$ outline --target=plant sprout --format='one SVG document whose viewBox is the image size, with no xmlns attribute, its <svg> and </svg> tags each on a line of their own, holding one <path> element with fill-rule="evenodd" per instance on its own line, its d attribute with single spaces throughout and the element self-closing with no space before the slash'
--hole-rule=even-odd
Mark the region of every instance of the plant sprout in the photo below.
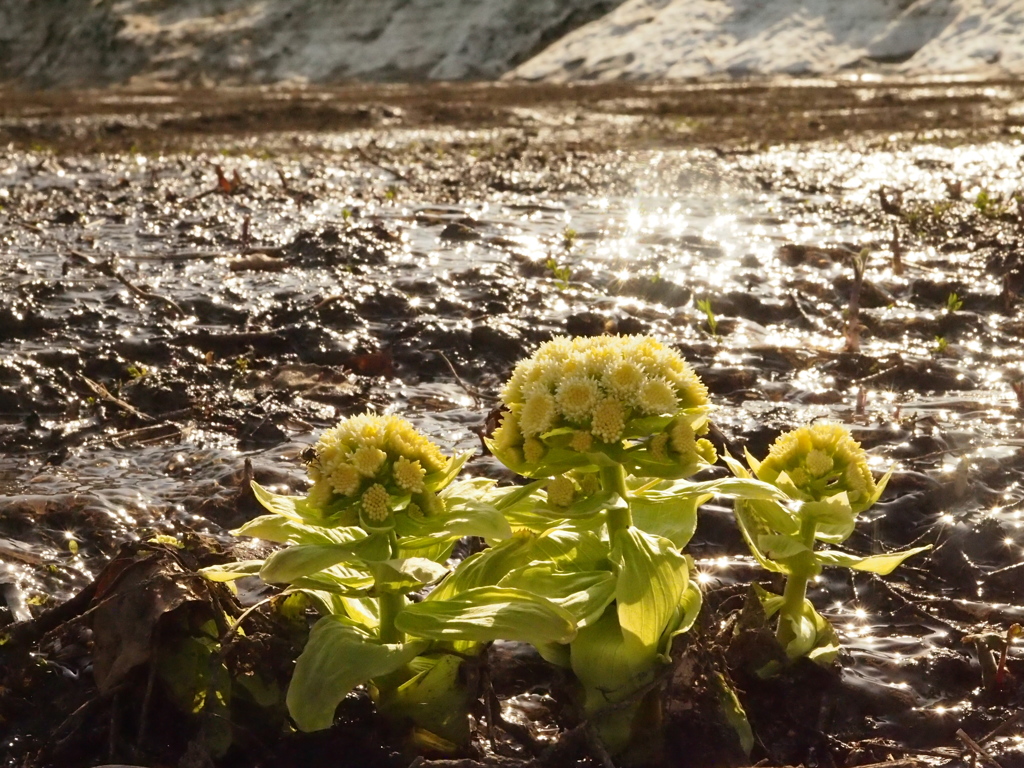
<svg viewBox="0 0 1024 768">
<path fill-rule="evenodd" d="M 911 556 L 931 548 L 927 545 L 895 553 L 859 557 L 834 550 L 816 550 L 817 543 L 839 544 L 852 535 L 857 516 L 875 503 L 884 489 L 891 472 L 876 483 L 869 468 L 865 452 L 841 424 L 821 423 L 782 434 L 771 447 L 766 458 L 759 462 L 747 453 L 747 462 L 756 478 L 774 486 L 784 493 L 787 500 L 736 498 L 734 505 L 737 521 L 752 554 L 764 568 L 787 576 L 783 596 L 761 592 L 766 615 L 778 615 L 776 637 L 790 659 L 805 656 L 825 664 L 833 659 L 840 648 L 832 626 L 817 612 L 806 596 L 808 584 L 827 566 L 844 567 L 886 575 Z M 724 458 L 736 476 L 749 479 L 751 473 L 733 458 Z"/>
<path fill-rule="evenodd" d="M 535 550 L 533 567 L 545 570 L 550 584 L 533 583 L 545 595 L 559 578 L 587 584 L 589 614 L 576 617 L 580 628 L 576 638 L 566 645 L 540 648 L 549 660 L 571 667 L 584 688 L 584 708 L 610 749 L 619 750 L 628 745 L 644 701 L 643 688 L 654 680 L 659 665 L 668 660 L 673 638 L 691 627 L 702 603 L 698 587 L 689 579 L 693 561 L 681 552 L 696 527 L 696 508 L 717 489 L 727 493 L 745 487 L 770 497 L 779 493 L 756 481 L 692 484 L 683 479 L 716 461 L 715 449 L 707 439 L 709 406 L 706 387 L 677 353 L 647 336 L 602 337 L 583 339 L 555 338 L 519 364 L 501 394 L 507 411 L 488 444 L 494 455 L 515 471 L 534 479 L 538 501 L 531 507 L 523 502 L 504 510 L 512 526 L 539 532 L 537 542 L 572 555 L 554 560 Z M 480 563 L 499 555 L 494 551 L 481 554 Z"/>
<path fill-rule="evenodd" d="M 286 697 L 290 715 L 302 731 L 329 728 L 337 705 L 355 686 L 368 683 L 379 706 L 393 716 L 410 718 L 430 734 L 431 743 L 452 746 L 468 737 L 466 710 L 473 694 L 460 683 L 458 671 L 463 659 L 478 652 L 481 644 L 501 637 L 539 643 L 572 639 L 577 628 L 571 614 L 548 600 L 522 590 L 494 588 L 446 590 L 431 602 L 410 603 L 407 596 L 441 580 L 449 572 L 445 563 L 455 542 L 463 536 L 481 536 L 494 545 L 513 533 L 497 508 L 484 499 L 500 500 L 502 492 L 492 493 L 492 480 L 452 482 L 468 455 L 449 457 L 402 418 L 366 415 L 350 418 L 320 436 L 307 468 L 313 485 L 306 497 L 280 496 L 252 483 L 257 500 L 272 513 L 252 520 L 234 532 L 287 545 L 265 559 L 206 569 L 207 578 L 226 581 L 250 574 L 308 596 L 321 614 L 299 659 Z"/>
</svg>

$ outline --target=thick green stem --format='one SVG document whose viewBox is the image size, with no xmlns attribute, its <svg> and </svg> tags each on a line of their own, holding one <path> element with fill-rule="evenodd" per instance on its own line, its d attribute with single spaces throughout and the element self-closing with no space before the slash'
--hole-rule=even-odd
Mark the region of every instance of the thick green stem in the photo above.
<svg viewBox="0 0 1024 768">
<path fill-rule="evenodd" d="M 404 634 L 398 631 L 395 625 L 396 616 L 406 605 L 405 594 L 388 592 L 380 594 L 378 598 L 379 616 L 379 636 L 382 642 L 390 644 L 405 642 Z M 397 538 L 395 534 L 391 531 L 389 538 L 390 558 L 395 559 L 399 557 Z"/>
<path fill-rule="evenodd" d="M 617 464 L 612 467 L 605 467 L 600 470 L 600 474 L 603 490 L 617 494 L 627 503 L 625 508 L 607 510 L 607 521 L 609 532 L 609 537 L 613 538 L 616 531 L 628 529 L 632 524 L 632 519 L 629 507 L 629 495 L 625 480 L 626 474 L 624 469 L 621 465 Z"/>
<path fill-rule="evenodd" d="M 813 553 L 817 523 L 814 519 L 808 518 L 802 521 L 799 536 L 802 543 L 807 547 L 806 551 L 790 558 L 788 563 L 792 571 L 787 578 L 783 595 L 783 603 L 779 612 L 779 622 L 777 630 L 777 638 L 784 648 L 795 638 L 794 623 L 799 621 L 803 614 L 807 588 L 810 580 L 820 572 Z"/>
</svg>

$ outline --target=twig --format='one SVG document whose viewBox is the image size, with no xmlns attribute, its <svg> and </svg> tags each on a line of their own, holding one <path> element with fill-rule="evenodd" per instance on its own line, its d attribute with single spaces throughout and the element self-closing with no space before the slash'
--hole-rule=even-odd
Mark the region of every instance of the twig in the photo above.
<svg viewBox="0 0 1024 768">
<path fill-rule="evenodd" d="M 185 317 L 186 313 L 176 302 L 169 298 L 138 287 L 133 284 L 110 264 L 109 270 L 109 274 L 135 294 L 143 299 L 160 301 L 168 305 L 177 313 L 179 317 Z"/>
<path fill-rule="evenodd" d="M 469 386 L 459 375 L 448 357 L 440 349 L 427 349 L 426 351 L 435 353 L 441 357 L 447 365 L 453 376 L 464 391 L 472 397 L 477 406 L 483 401 L 484 397 L 478 390 Z"/>
<path fill-rule="evenodd" d="M 994 729 L 982 737 L 978 741 L 979 744 L 984 744 L 993 739 L 1005 733 L 1024 721 L 1024 710 L 1018 710 L 1017 712 Z"/>
<path fill-rule="evenodd" d="M 185 317 L 187 313 L 175 302 L 169 298 L 141 288 L 133 284 L 115 267 L 113 256 L 100 263 L 95 262 L 84 252 L 72 249 L 70 253 L 85 265 L 97 270 L 103 274 L 112 277 L 126 287 L 133 293 L 144 299 L 163 302 L 169 306 L 181 317 Z"/>
<path fill-rule="evenodd" d="M 1002 768 L 1001 764 L 994 758 L 980 745 L 968 736 L 962 729 L 957 729 L 956 734 L 957 738 L 969 748 L 973 752 L 978 756 L 988 761 L 996 768 Z"/>
<path fill-rule="evenodd" d="M 81 378 L 92 391 L 100 398 L 116 405 L 132 415 L 142 420 L 151 422 L 156 420 L 155 419 L 143 413 L 125 401 L 112 395 L 105 386 L 82 375 Z"/>
<path fill-rule="evenodd" d="M 313 311 L 317 311 L 330 304 L 343 299 L 347 297 L 343 294 L 331 294 L 320 301 L 313 306 Z"/>
</svg>

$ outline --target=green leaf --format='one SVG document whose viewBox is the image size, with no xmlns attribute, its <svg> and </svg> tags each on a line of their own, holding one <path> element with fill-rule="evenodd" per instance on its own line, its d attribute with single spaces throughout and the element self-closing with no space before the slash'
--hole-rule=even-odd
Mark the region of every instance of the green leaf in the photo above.
<svg viewBox="0 0 1024 768">
<path fill-rule="evenodd" d="M 512 537 L 482 552 L 476 553 L 462 561 L 453 573 L 428 595 L 426 601 L 444 600 L 452 598 L 463 592 L 480 587 L 495 585 L 508 573 L 532 560 L 532 548 L 537 537 L 532 533 L 519 531 Z"/>
<path fill-rule="evenodd" d="M 448 462 L 445 468 L 437 472 L 426 475 L 423 479 L 424 487 L 430 491 L 435 491 L 449 484 L 458 474 L 462 467 L 473 453 L 466 451 L 452 457 Z"/>
<path fill-rule="evenodd" d="M 628 651 L 643 657 L 656 655 L 659 640 L 676 611 L 688 582 L 689 565 L 685 557 L 676 550 L 668 539 L 647 534 L 633 527 L 615 532 L 611 557 L 618 567 L 618 578 L 616 586 L 616 602 L 618 619 Z"/>
<path fill-rule="evenodd" d="M 671 660 L 671 651 L 672 643 L 675 637 L 690 630 L 698 617 L 703 601 L 703 596 L 697 584 L 691 579 L 683 592 L 679 605 L 662 638 L 659 643 L 659 653 L 662 661 L 668 664 Z"/>
<path fill-rule="evenodd" d="M 397 688 L 380 708 L 388 717 L 397 718 L 407 717 L 417 725 L 457 745 L 466 745 L 470 734 L 468 712 L 472 692 L 459 673 L 464 658 L 451 654 L 441 654 L 434 657 L 419 656 L 410 666 L 417 668 L 417 674 Z"/>
<path fill-rule="evenodd" d="M 816 558 L 822 566 L 838 566 L 875 573 L 881 575 L 887 575 L 909 557 L 931 549 L 931 544 L 899 552 L 860 557 L 832 550 L 823 550 L 815 553 Z"/>
<path fill-rule="evenodd" d="M 205 578 L 214 582 L 227 582 L 250 576 L 258 576 L 264 560 L 247 560 L 211 566 L 200 569 L 199 573 Z"/>
<path fill-rule="evenodd" d="M 239 528 L 230 532 L 236 536 L 247 536 L 284 544 L 319 544 L 344 543 L 365 537 L 365 533 L 360 528 L 352 526 L 340 527 L 329 527 L 306 524 L 276 514 L 260 516 L 249 521 Z"/>
<path fill-rule="evenodd" d="M 367 596 L 373 587 L 373 575 L 361 565 L 336 565 L 319 572 L 295 579 L 290 584 L 294 589 L 327 591 L 339 596 Z"/>
<path fill-rule="evenodd" d="M 588 713 L 607 705 L 616 703 L 628 697 L 653 678 L 656 662 L 654 657 L 634 653 L 629 650 L 614 606 L 610 606 L 598 621 L 580 630 L 571 644 L 571 667 L 586 689 L 585 705 Z"/>
<path fill-rule="evenodd" d="M 820 501 L 800 502 L 796 504 L 797 516 L 803 519 L 810 518 L 817 522 L 815 537 L 820 540 L 832 542 L 842 542 L 851 535 L 855 526 L 855 513 L 849 502 L 847 492 L 841 492 Z"/>
<path fill-rule="evenodd" d="M 787 565 L 772 560 L 760 547 L 758 542 L 762 535 L 771 535 L 775 532 L 764 524 L 761 516 L 755 514 L 751 507 L 756 501 L 737 499 L 734 502 L 734 512 L 739 529 L 751 553 L 761 566 L 770 571 L 788 574 L 790 570 Z"/>
<path fill-rule="evenodd" d="M 567 519 L 589 517 L 606 510 L 623 509 L 627 508 L 627 502 L 617 494 L 601 490 L 575 502 L 566 508 L 551 507 L 552 513 Z"/>
<path fill-rule="evenodd" d="M 346 544 L 294 545 L 274 553 L 267 559 L 260 573 L 261 578 L 270 583 L 291 583 L 300 578 L 322 571 L 331 566 L 341 563 L 361 562 L 368 559 L 382 559 L 388 557 L 388 541 L 382 537 L 368 537 Z"/>
<path fill-rule="evenodd" d="M 286 699 L 289 711 L 298 728 L 303 731 L 322 730 L 332 725 L 336 708 L 343 698 L 358 685 L 397 670 L 409 662 L 429 645 L 426 641 L 415 641 L 402 644 L 382 644 L 351 622 L 341 617 L 331 616 L 319 620 L 311 631 L 307 645 L 298 659 Z"/>
<path fill-rule="evenodd" d="M 273 493 L 252 480 L 250 484 L 257 501 L 269 511 L 297 522 L 303 522 L 317 517 L 316 511 L 310 507 L 305 496 L 288 496 Z"/>
<path fill-rule="evenodd" d="M 663 432 L 675 418 L 674 416 L 649 416 L 631 419 L 627 422 L 622 436 L 626 438 L 638 437 L 643 438 Z"/>
<path fill-rule="evenodd" d="M 554 571 L 551 562 L 522 567 L 510 573 L 499 582 L 499 586 L 518 589 L 546 598 L 570 613 L 578 626 L 582 627 L 597 620 L 615 597 L 616 576 L 608 571 L 596 571 L 561 573 Z"/>
<path fill-rule="evenodd" d="M 633 652 L 629 648 L 619 623 L 615 606 L 611 605 L 598 621 L 580 630 L 570 647 L 570 664 L 584 691 L 584 709 L 587 716 L 592 719 L 607 747 L 613 751 L 621 750 L 629 741 L 640 700 L 629 701 L 642 687 L 653 680 L 658 664 L 657 657 Z"/>
<path fill-rule="evenodd" d="M 741 477 L 732 478 L 724 478 L 696 483 L 691 483 L 684 489 L 686 493 L 695 494 L 709 493 L 720 496 L 731 496 L 750 500 L 779 501 L 788 501 L 789 497 L 774 485 L 759 480 Z"/>
<path fill-rule="evenodd" d="M 734 689 L 726 680 L 722 674 L 716 672 L 713 677 L 718 693 L 718 698 L 727 721 L 737 736 L 741 749 L 748 758 L 755 743 L 753 732 L 747 716 Z"/>
<path fill-rule="evenodd" d="M 806 655 L 815 648 L 818 635 L 817 613 L 810 602 L 805 599 L 803 609 L 797 613 L 779 613 L 779 622 L 786 622 L 790 628 L 789 637 L 792 638 L 785 644 L 785 651 L 790 660 Z"/>
<path fill-rule="evenodd" d="M 774 561 L 781 561 L 808 551 L 808 547 L 796 537 L 777 534 L 759 534 L 758 539 L 758 547 L 766 556 Z"/>
<path fill-rule="evenodd" d="M 694 534 L 697 524 L 697 508 L 712 497 L 712 493 L 693 495 L 681 495 L 673 492 L 647 491 L 634 497 L 630 505 L 634 526 L 648 533 L 669 539 L 678 550 L 684 548 Z"/>
<path fill-rule="evenodd" d="M 557 571 L 570 572 L 597 571 L 606 568 L 609 562 L 609 548 L 606 542 L 602 541 L 599 535 L 593 531 L 575 530 L 564 525 L 558 527 L 550 528 L 536 538 L 529 556 L 534 560 L 551 562 Z"/>
<path fill-rule="evenodd" d="M 438 581 L 448 573 L 448 568 L 431 560 L 423 558 L 403 558 L 383 561 L 364 561 L 365 566 L 374 575 L 374 593 L 395 593 L 406 594 Z"/>
<path fill-rule="evenodd" d="M 456 540 L 465 536 L 480 536 L 490 544 L 509 538 L 512 534 L 512 529 L 506 519 L 493 505 L 471 500 L 462 500 L 458 502 L 449 501 L 453 511 L 419 520 L 414 520 L 405 514 L 396 520 L 396 532 L 404 549 L 414 549 L 434 546 L 439 541 Z"/>
<path fill-rule="evenodd" d="M 569 642 L 576 635 L 576 625 L 570 613 L 546 599 L 522 590 L 497 587 L 479 587 L 442 601 L 427 600 L 406 607 L 396 616 L 396 628 L 410 635 L 434 640 L 451 641 L 489 642 L 498 639 L 528 642 L 534 645 L 551 642 Z"/>
</svg>

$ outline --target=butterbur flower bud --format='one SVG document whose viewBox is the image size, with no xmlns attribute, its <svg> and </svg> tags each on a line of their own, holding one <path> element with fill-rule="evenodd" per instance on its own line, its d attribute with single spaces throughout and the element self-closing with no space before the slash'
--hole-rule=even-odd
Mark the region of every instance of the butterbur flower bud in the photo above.
<svg viewBox="0 0 1024 768">
<path fill-rule="evenodd" d="M 307 467 L 314 484 L 306 500 L 307 505 L 330 516 L 347 509 L 359 510 L 362 521 L 377 528 L 386 527 L 396 508 L 403 509 L 401 502 L 414 495 L 418 501 L 414 511 L 410 503 L 410 514 L 428 515 L 439 508 L 435 493 L 450 481 L 449 472 L 453 460 L 445 456 L 439 447 L 418 432 L 409 422 L 394 416 L 361 415 L 347 419 L 323 433 L 314 448 L 314 456 Z M 521 439 L 513 417 L 509 423 L 510 444 L 518 444 Z"/>
<path fill-rule="evenodd" d="M 361 504 L 363 512 L 368 520 L 378 523 L 384 522 L 390 513 L 390 497 L 386 489 L 381 484 L 374 484 L 364 493 L 361 499 Z"/>
<path fill-rule="evenodd" d="M 845 426 L 834 423 L 818 423 L 781 435 L 770 448 L 768 456 L 754 469 L 758 479 L 784 487 L 808 500 L 820 501 L 845 491 L 852 507 L 860 512 L 873 502 L 878 490 L 867 462 L 867 457 L 861 446 L 853 439 Z"/>
<path fill-rule="evenodd" d="M 625 425 L 623 405 L 615 398 L 609 397 L 600 401 L 593 410 L 591 432 L 603 442 L 610 443 L 620 439 Z"/>
<path fill-rule="evenodd" d="M 517 365 L 501 394 L 507 411 L 488 443 L 493 454 L 513 469 L 528 476 L 552 476 L 576 467 L 594 466 L 596 453 L 605 453 L 611 460 L 629 467 L 632 455 L 639 463 L 649 450 L 659 454 L 660 470 L 668 477 L 694 472 L 712 452 L 694 445 L 707 426 L 708 392 L 677 352 L 646 336 L 604 336 L 591 338 L 555 338 Z M 653 442 L 646 439 L 663 431 L 668 435 Z"/>
<path fill-rule="evenodd" d="M 546 487 L 548 501 L 552 506 L 565 508 L 570 506 L 574 499 L 576 490 L 572 481 L 566 475 L 560 475 L 549 482 Z"/>
</svg>

